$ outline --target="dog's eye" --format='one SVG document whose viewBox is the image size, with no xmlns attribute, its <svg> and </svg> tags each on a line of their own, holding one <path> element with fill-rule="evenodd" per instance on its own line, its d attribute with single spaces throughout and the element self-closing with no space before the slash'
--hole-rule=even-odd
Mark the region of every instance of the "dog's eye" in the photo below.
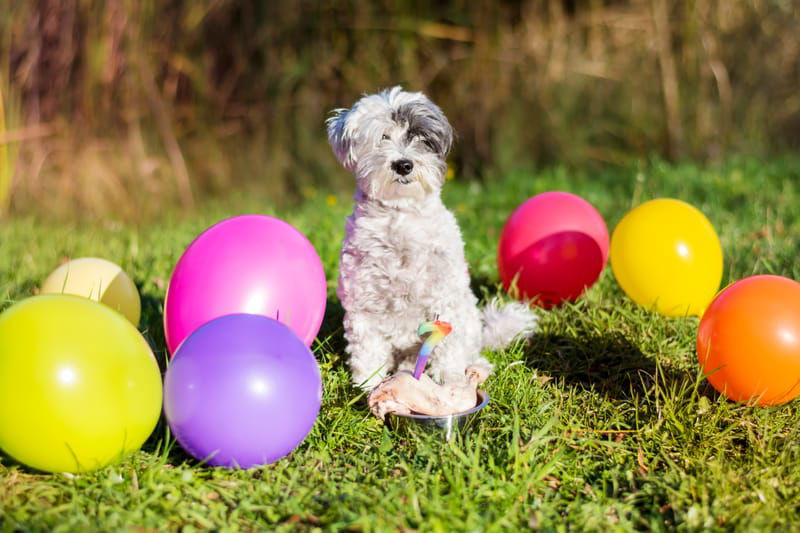
<svg viewBox="0 0 800 533">
<path fill-rule="evenodd" d="M 388 134 L 384 134 L 383 133 L 381 141 L 382 140 L 389 140 L 390 138 Z"/>
<path fill-rule="evenodd" d="M 427 148 L 434 152 L 437 151 L 436 148 L 436 144 L 432 141 L 429 139 L 423 139 L 423 142 Z"/>
</svg>

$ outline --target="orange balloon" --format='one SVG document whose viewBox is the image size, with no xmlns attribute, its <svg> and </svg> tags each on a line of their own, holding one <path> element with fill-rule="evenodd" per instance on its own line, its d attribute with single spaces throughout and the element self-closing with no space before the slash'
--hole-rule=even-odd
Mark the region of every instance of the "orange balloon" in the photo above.
<svg viewBox="0 0 800 533">
<path fill-rule="evenodd" d="M 784 277 L 771 275 L 760 275 L 746 278 L 732 284 L 718 294 L 707 309 L 700 323 L 697 338 L 697 354 L 700 365 L 709 382 L 720 392 L 734 401 L 765 406 L 779 405 L 788 402 L 800 394 L 800 283 Z"/>
</svg>

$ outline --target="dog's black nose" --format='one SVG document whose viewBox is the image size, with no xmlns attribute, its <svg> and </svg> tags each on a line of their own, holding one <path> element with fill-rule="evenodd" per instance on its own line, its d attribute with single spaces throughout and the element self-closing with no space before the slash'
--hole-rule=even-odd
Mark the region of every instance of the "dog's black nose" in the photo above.
<svg viewBox="0 0 800 533">
<path fill-rule="evenodd" d="M 407 159 L 402 159 L 392 162 L 391 167 L 393 171 L 402 176 L 406 176 L 412 171 L 413 167 L 413 162 Z"/>
</svg>

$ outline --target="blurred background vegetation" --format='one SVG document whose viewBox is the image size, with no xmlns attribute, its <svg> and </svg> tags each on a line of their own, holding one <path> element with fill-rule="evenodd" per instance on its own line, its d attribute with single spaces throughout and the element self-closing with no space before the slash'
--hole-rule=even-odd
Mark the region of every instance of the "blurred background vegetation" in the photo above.
<svg viewBox="0 0 800 533">
<path fill-rule="evenodd" d="M 491 180 L 504 173 L 557 164 L 572 166 L 626 166 L 653 157 L 714 162 L 738 153 L 765 157 L 800 147 L 800 0 L 467 0 L 440 2 L 393 0 L 325 2 L 282 0 L 259 1 L 191 0 L 0 0 L 0 211 L 7 213 L 91 214 L 133 219 L 154 215 L 172 204 L 188 210 L 202 199 L 232 191 L 257 191 L 276 203 L 296 201 L 319 191 L 350 191 L 353 184 L 328 149 L 323 122 L 331 109 L 352 104 L 361 94 L 397 84 L 426 92 L 444 109 L 460 136 L 450 164 L 459 178 Z"/>
</svg>

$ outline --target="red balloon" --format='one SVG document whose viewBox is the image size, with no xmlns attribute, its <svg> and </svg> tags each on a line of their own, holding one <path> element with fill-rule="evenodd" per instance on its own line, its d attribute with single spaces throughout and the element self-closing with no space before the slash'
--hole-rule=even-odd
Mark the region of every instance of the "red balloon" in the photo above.
<svg viewBox="0 0 800 533">
<path fill-rule="evenodd" d="M 504 287 L 509 291 L 516 277 L 517 297 L 529 299 L 548 309 L 565 300 L 575 300 L 597 280 L 607 261 L 609 248 L 609 236 L 607 227 L 601 215 L 591 204 L 574 194 L 563 192 L 545 192 L 530 198 L 515 210 L 506 222 L 501 234 L 498 252 L 498 271 Z"/>
<path fill-rule="evenodd" d="M 765 406 L 778 405 L 788 402 L 800 394 L 800 283 L 785 277 L 770 275 L 760 275 L 746 278 L 731 285 L 719 293 L 706 310 L 699 325 L 697 340 L 697 353 L 699 364 L 710 383 L 722 394 L 734 401 Z"/>
</svg>

